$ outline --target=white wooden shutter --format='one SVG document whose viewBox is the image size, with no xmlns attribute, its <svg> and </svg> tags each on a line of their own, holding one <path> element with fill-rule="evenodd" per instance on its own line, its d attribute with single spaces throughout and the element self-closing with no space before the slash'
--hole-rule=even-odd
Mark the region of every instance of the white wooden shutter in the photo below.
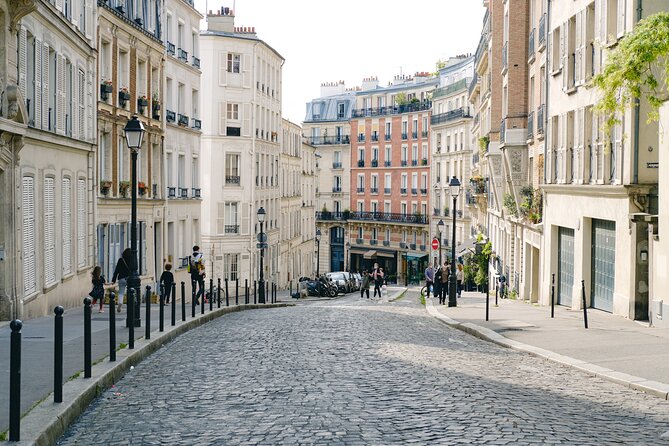
<svg viewBox="0 0 669 446">
<path fill-rule="evenodd" d="M 242 62 L 243 66 L 242 67 L 242 86 L 245 88 L 251 88 L 251 68 L 252 70 L 251 56 L 244 54 Z"/>
<path fill-rule="evenodd" d="M 227 52 L 219 52 L 219 86 L 227 86 L 227 74 L 228 76 L 227 67 Z"/>
<path fill-rule="evenodd" d="M 569 83 L 569 77 L 568 73 L 569 69 L 568 36 L 569 29 L 568 22 L 566 22 L 561 25 L 560 36 L 560 66 L 562 70 L 562 86 L 563 90 L 567 90 Z"/>
<path fill-rule="evenodd" d="M 86 179 L 78 179 L 77 186 L 77 254 L 78 266 L 82 267 L 86 265 L 87 258 L 86 257 L 86 229 L 87 224 L 86 211 Z"/>
<path fill-rule="evenodd" d="M 55 255 L 55 210 L 54 195 L 55 179 L 47 176 L 44 180 L 44 201 L 43 205 L 44 219 L 44 281 L 45 285 L 53 284 L 56 280 Z"/>
<path fill-rule="evenodd" d="M 574 79 L 574 85 L 581 85 L 584 76 L 582 71 L 584 48 L 584 30 L 582 17 L 585 15 L 584 10 L 577 12 L 575 19 L 575 40 L 574 51 L 575 49 L 574 71 L 573 75 Z"/>
<path fill-rule="evenodd" d="M 583 59 L 582 66 L 584 83 L 588 81 L 592 76 L 593 66 L 594 62 L 593 58 L 594 44 L 594 40 L 593 29 L 588 26 L 588 24 L 591 19 L 590 14 L 592 14 L 591 9 L 587 8 L 583 15 L 584 43 Z"/>
<path fill-rule="evenodd" d="M 240 211 L 241 213 L 241 231 L 242 235 L 248 235 L 250 231 L 250 203 L 242 203 Z"/>
<path fill-rule="evenodd" d="M 223 202 L 219 202 L 217 206 L 217 218 L 216 222 L 217 224 L 217 228 L 216 233 L 222 236 L 225 232 L 225 203 Z"/>
<path fill-rule="evenodd" d="M 252 105 L 244 102 L 242 109 L 242 136 L 250 137 L 252 133 L 251 125 Z"/>
<path fill-rule="evenodd" d="M 42 95 L 41 99 L 42 105 L 42 129 L 49 129 L 49 96 L 50 92 L 49 77 L 49 48 L 48 44 L 44 43 L 42 45 L 42 55 L 41 59 L 42 71 Z"/>
<path fill-rule="evenodd" d="M 86 96 L 85 92 L 86 90 L 86 76 L 83 70 L 79 69 L 77 72 L 77 84 L 75 88 L 75 96 L 74 101 L 75 105 L 72 109 L 76 109 L 76 119 L 73 119 L 73 123 L 76 123 L 78 137 L 82 140 L 87 140 L 87 130 L 85 122 L 86 114 L 85 106 Z"/>
<path fill-rule="evenodd" d="M 31 104 L 34 110 L 34 121 L 33 125 L 37 128 L 42 128 L 42 98 L 43 94 L 42 87 L 42 43 L 39 39 L 35 39 L 34 47 L 35 61 L 34 65 L 35 69 L 34 80 L 34 86 L 35 90 L 34 99 L 34 104 Z"/>
<path fill-rule="evenodd" d="M 63 10 L 64 12 L 63 5 L 63 0 L 55 0 L 55 4 L 57 9 L 62 12 Z"/>
<path fill-rule="evenodd" d="M 23 218 L 23 224 L 22 228 L 23 234 L 23 268 L 24 290 L 24 295 L 28 295 L 33 293 L 37 290 L 36 283 L 35 234 L 34 186 L 34 177 L 24 176 L 22 183 L 22 196 Z"/>
<path fill-rule="evenodd" d="M 72 229 L 71 220 L 71 199 L 72 191 L 70 178 L 66 177 L 62 179 L 61 201 L 62 209 L 62 263 L 63 275 L 71 274 L 71 249 L 72 251 L 71 234 Z"/>
<path fill-rule="evenodd" d="M 606 44 L 608 40 L 607 11 L 607 6 L 608 0 L 599 0 L 599 9 L 598 7 L 599 16 L 597 22 L 599 25 L 599 39 L 602 44 Z"/>
<path fill-rule="evenodd" d="M 66 105 L 65 92 L 66 68 L 65 57 L 59 54 L 56 54 L 56 109 L 56 132 L 63 134 L 65 131 L 65 123 Z"/>
<path fill-rule="evenodd" d="M 618 38 L 622 37 L 625 33 L 626 29 L 626 0 L 618 0 L 617 5 L 617 29 L 615 34 Z"/>
<path fill-rule="evenodd" d="M 226 134 L 227 122 L 227 104 L 224 102 L 220 102 L 219 105 L 219 135 L 225 136 Z"/>
<path fill-rule="evenodd" d="M 21 27 L 19 31 L 18 42 L 18 68 L 19 66 L 18 75 L 18 81 L 21 94 L 24 100 L 27 98 L 27 88 L 26 84 L 27 74 L 27 33 L 25 28 Z"/>
</svg>

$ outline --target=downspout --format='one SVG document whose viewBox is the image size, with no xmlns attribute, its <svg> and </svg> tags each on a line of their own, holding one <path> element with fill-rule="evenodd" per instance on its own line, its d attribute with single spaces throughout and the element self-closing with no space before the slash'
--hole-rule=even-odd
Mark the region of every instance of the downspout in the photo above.
<svg viewBox="0 0 669 446">
<path fill-rule="evenodd" d="M 549 100 L 550 96 L 549 91 L 550 70 L 546 69 L 545 72 L 545 86 L 544 90 L 545 100 L 544 123 L 544 131 L 546 136 L 544 140 L 544 151 L 543 149 L 544 160 L 543 165 L 544 183 L 546 183 L 547 173 L 547 148 L 549 141 L 548 123 L 549 109 Z M 552 48 L 549 47 L 552 46 L 551 39 L 548 38 L 548 30 L 550 30 L 551 20 L 551 0 L 547 0 L 546 25 L 546 54 L 548 58 L 551 53 Z M 545 196 L 544 198 L 544 209 L 545 207 Z"/>
<path fill-rule="evenodd" d="M 633 184 L 638 184 L 638 175 L 639 153 L 639 142 L 640 120 L 640 99 L 636 97 L 634 105 L 634 109 L 635 113 L 634 122 L 633 165 Z M 637 6 L 636 10 L 637 14 L 636 19 L 636 23 L 642 19 L 643 4 L 642 6 L 643 0 L 637 0 Z"/>
</svg>

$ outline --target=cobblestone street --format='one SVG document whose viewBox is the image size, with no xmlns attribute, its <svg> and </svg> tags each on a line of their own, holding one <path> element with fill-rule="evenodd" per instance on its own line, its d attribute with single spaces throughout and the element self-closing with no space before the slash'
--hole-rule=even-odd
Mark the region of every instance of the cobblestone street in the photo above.
<svg viewBox="0 0 669 446">
<path fill-rule="evenodd" d="M 416 294 L 411 292 L 395 303 L 379 303 L 359 299 L 356 294 L 334 301 L 302 304 L 295 307 L 240 312 L 227 315 L 189 332 L 145 360 L 95 402 L 65 434 L 59 445 L 141 445 L 330 444 L 551 444 L 588 445 L 621 444 L 648 445 L 669 444 L 662 435 L 669 430 L 669 402 L 586 375 L 578 371 L 491 344 L 450 328 L 427 315 Z"/>
</svg>

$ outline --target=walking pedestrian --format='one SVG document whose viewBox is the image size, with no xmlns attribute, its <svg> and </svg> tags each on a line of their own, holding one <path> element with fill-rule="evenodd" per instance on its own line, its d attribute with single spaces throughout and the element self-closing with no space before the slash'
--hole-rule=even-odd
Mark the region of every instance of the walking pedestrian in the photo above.
<svg viewBox="0 0 669 446">
<path fill-rule="evenodd" d="M 201 295 L 204 299 L 205 285 L 204 280 L 206 276 L 205 271 L 204 258 L 198 245 L 194 245 L 193 248 L 193 253 L 189 260 L 189 270 L 191 277 L 191 281 L 196 282 L 198 287 L 198 290 L 196 296 L 196 304 L 199 304 L 199 299 Z"/>
<path fill-rule="evenodd" d="M 117 262 L 112 279 L 112 284 L 116 283 L 117 277 L 119 282 L 118 299 L 117 312 L 121 312 L 127 287 L 127 278 L 130 274 L 131 270 L 131 265 L 134 265 L 135 260 L 131 249 L 130 248 L 126 248 Z"/>
<path fill-rule="evenodd" d="M 448 262 L 444 262 L 443 266 L 441 267 L 442 271 L 441 284 L 441 288 L 439 296 L 439 303 L 443 305 L 446 303 L 446 299 L 448 295 L 449 282 L 450 276 L 450 266 Z"/>
<path fill-rule="evenodd" d="M 164 286 L 164 303 L 169 305 L 172 288 L 174 281 L 174 276 L 172 272 L 171 273 L 172 266 L 169 262 L 165 264 L 165 271 L 161 275 L 159 283 Z"/>
<path fill-rule="evenodd" d="M 374 292 L 373 297 L 376 298 L 377 292 L 380 299 L 382 296 L 381 288 L 383 284 L 384 280 L 384 275 L 383 268 L 379 267 L 377 262 L 375 268 L 373 275 L 374 283 Z"/>
<path fill-rule="evenodd" d="M 457 298 L 460 298 L 463 286 L 464 276 L 463 266 L 460 262 L 459 264 L 458 262 L 456 271 L 457 289 Z"/>
<path fill-rule="evenodd" d="M 439 298 L 439 303 L 441 303 L 442 283 L 443 274 L 448 274 L 444 270 L 443 266 L 438 266 L 435 272 L 434 280 L 433 293 L 434 296 Z"/>
<path fill-rule="evenodd" d="M 428 264 L 428 266 L 425 270 L 424 275 L 426 283 L 426 287 L 427 291 L 426 294 L 428 299 L 430 296 L 430 294 L 433 288 L 435 271 L 431 264 Z"/>
<path fill-rule="evenodd" d="M 104 297 L 104 287 L 106 280 L 102 274 L 102 270 L 100 266 L 95 266 L 92 272 L 92 282 L 93 286 L 91 291 L 89 295 L 93 300 L 92 306 L 97 305 L 96 304 L 99 299 L 99 313 L 103 313 Z"/>
<path fill-rule="evenodd" d="M 367 270 L 363 271 L 361 286 L 361 296 L 359 297 L 363 298 L 366 293 L 366 298 L 369 299 L 370 297 L 370 291 L 369 293 L 371 279 L 369 274 Z"/>
</svg>

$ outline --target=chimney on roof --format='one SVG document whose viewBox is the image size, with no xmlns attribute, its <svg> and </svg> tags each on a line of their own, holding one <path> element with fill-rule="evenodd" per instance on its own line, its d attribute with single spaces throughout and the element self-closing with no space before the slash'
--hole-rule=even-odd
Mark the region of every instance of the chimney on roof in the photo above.
<svg viewBox="0 0 669 446">
<path fill-rule="evenodd" d="M 227 32 L 232 33 L 235 31 L 234 22 L 234 13 L 230 8 L 226 7 L 221 7 L 220 12 L 221 13 L 213 14 L 210 13 L 207 17 L 207 30 L 212 31 Z"/>
</svg>

